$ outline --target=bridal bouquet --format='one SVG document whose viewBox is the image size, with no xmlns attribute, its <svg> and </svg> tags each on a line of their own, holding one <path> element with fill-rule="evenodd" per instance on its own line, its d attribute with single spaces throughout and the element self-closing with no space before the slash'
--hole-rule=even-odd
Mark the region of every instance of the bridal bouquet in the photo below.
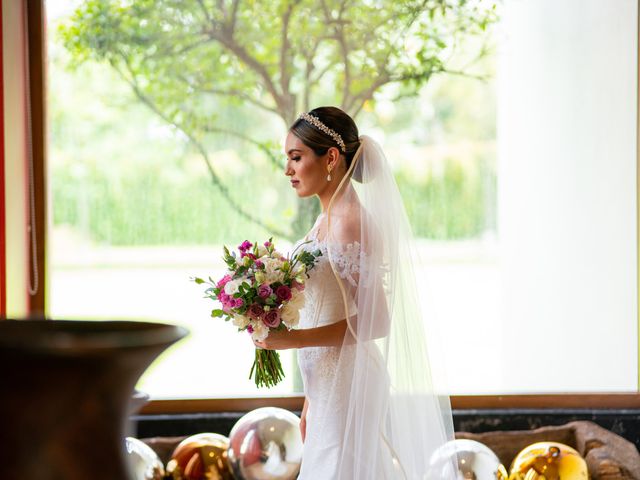
<svg viewBox="0 0 640 480">
<path fill-rule="evenodd" d="M 246 239 L 238 248 L 238 252 L 231 252 L 225 245 L 223 258 L 227 266 L 228 272 L 216 282 L 210 276 L 208 281 L 197 277 L 193 279 L 197 284 L 206 284 L 205 297 L 220 303 L 221 308 L 212 310 L 211 317 L 220 317 L 232 322 L 240 331 L 247 331 L 254 340 L 263 341 L 274 330 L 291 329 L 297 327 L 299 319 L 299 311 L 304 304 L 304 284 L 310 270 L 314 267 L 317 257 L 321 255 L 321 251 L 310 252 L 296 249 L 288 258 L 277 251 L 271 239 L 262 245 L 253 244 Z M 257 387 L 272 387 L 283 379 L 284 375 L 278 352 L 271 350 L 256 349 L 255 359 L 248 378 L 254 378 Z"/>
</svg>

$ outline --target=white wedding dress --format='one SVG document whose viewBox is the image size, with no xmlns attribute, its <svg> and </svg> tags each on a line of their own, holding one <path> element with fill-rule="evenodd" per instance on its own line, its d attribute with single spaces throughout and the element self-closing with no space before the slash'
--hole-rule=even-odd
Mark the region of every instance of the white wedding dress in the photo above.
<svg viewBox="0 0 640 480">
<path fill-rule="evenodd" d="M 298 350 L 298 361 L 304 385 L 304 392 L 308 402 L 306 434 L 302 464 L 298 480 L 346 479 L 345 472 L 356 470 L 355 464 L 363 459 L 355 459 L 350 453 L 352 449 L 343 444 L 348 423 L 348 406 L 356 349 L 353 345 L 343 345 L 339 347 L 307 347 Z M 331 249 L 331 255 L 337 272 L 346 287 L 356 288 L 360 270 L 361 251 L 358 241 L 344 245 L 318 240 L 318 228 L 325 215 L 321 214 L 304 241 L 310 241 L 301 247 L 308 251 L 322 251 L 305 284 L 306 303 L 301 311 L 299 328 L 304 329 L 328 325 L 345 319 L 345 309 L 340 289 L 329 261 L 327 249 Z M 376 452 L 369 452 L 366 462 L 372 462 L 378 476 L 374 480 L 392 478 L 388 473 L 390 466 L 383 467 L 384 459 L 390 460 L 389 455 L 380 450 Z M 357 307 L 352 296 L 348 295 L 350 317 L 357 315 Z M 371 394 L 385 395 L 384 389 L 389 385 L 382 385 L 382 390 Z M 384 449 L 380 441 L 379 448 Z"/>
<path fill-rule="evenodd" d="M 454 480 L 455 464 L 448 471 L 431 468 L 430 459 L 435 452 L 453 438 L 453 425 L 449 401 L 444 389 L 435 387 L 432 377 L 433 363 L 428 349 L 425 322 L 432 325 L 436 317 L 425 312 L 419 301 L 410 228 L 392 171 L 379 144 L 369 137 L 362 135 L 350 167 L 305 240 L 297 244 L 306 250 L 322 252 L 306 283 L 306 299 L 298 327 L 305 329 L 325 326 L 347 319 L 348 332 L 342 346 L 299 348 L 298 359 L 308 403 L 306 434 L 299 480 Z"/>
</svg>

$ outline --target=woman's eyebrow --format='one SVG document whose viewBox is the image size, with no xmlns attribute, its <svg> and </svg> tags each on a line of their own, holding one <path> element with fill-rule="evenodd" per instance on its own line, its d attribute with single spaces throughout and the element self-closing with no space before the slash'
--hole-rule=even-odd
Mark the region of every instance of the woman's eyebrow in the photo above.
<svg viewBox="0 0 640 480">
<path fill-rule="evenodd" d="M 291 149 L 286 153 L 289 155 L 293 152 L 301 152 L 301 150 L 297 149 Z"/>
</svg>

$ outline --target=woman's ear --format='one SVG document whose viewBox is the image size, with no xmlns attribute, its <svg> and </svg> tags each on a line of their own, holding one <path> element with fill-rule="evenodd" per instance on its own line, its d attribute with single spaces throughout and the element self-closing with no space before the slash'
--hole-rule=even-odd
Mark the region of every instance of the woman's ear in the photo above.
<svg viewBox="0 0 640 480">
<path fill-rule="evenodd" d="M 340 155 L 338 149 L 334 147 L 330 147 L 328 151 L 328 168 L 332 170 L 337 167 Z"/>
</svg>

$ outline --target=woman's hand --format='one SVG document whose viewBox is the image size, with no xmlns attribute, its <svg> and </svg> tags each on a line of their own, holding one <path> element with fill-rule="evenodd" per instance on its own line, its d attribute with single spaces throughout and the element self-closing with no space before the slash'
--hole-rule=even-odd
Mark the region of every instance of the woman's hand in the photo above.
<svg viewBox="0 0 640 480">
<path fill-rule="evenodd" d="M 294 348 L 298 348 L 300 344 L 298 340 L 300 330 L 273 330 L 269 332 L 268 337 L 262 341 L 254 341 L 255 346 L 267 350 L 282 350 Z"/>
</svg>

